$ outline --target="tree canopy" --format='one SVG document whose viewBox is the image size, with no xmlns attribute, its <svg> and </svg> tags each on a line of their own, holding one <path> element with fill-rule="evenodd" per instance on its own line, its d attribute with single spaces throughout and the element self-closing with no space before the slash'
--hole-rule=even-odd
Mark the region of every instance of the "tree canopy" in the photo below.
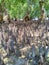
<svg viewBox="0 0 49 65">
<path fill-rule="evenodd" d="M 29 12 L 29 16 L 32 18 L 39 17 L 41 12 L 40 9 L 39 1 L 41 0 L 5 0 L 0 0 L 0 5 L 1 3 L 5 6 L 2 7 L 5 8 L 8 12 L 10 16 L 10 17 L 23 18 L 27 13 L 28 12 Z M 43 0 L 41 1 L 44 1 L 44 5 L 47 15 L 49 15 L 49 0 Z"/>
</svg>

